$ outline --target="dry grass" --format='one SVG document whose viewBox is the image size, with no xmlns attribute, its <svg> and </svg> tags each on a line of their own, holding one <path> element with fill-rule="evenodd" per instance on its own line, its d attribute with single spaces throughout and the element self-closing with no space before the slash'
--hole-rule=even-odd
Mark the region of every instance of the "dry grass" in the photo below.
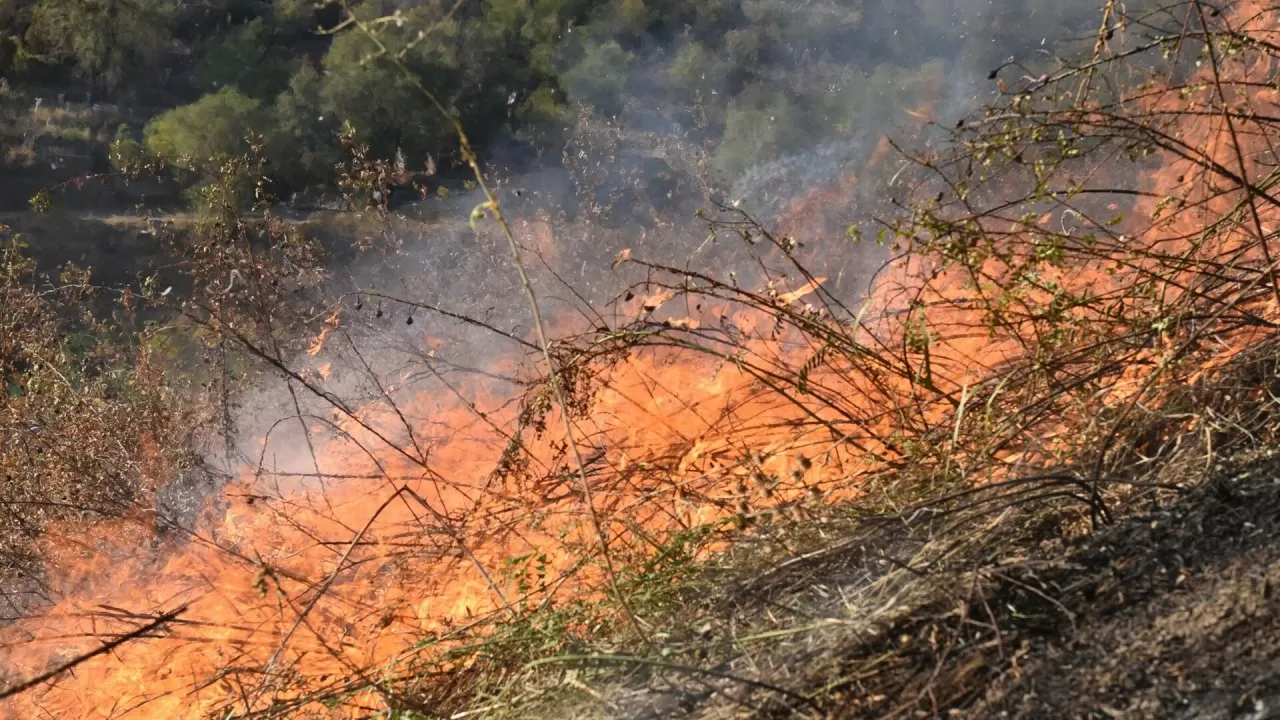
<svg viewBox="0 0 1280 720">
<path fill-rule="evenodd" d="M 1045 495 L 1061 484 L 1053 477 L 1029 478 L 916 505 L 898 514 L 868 514 L 860 508 L 835 509 L 818 521 L 771 527 L 742 539 L 724 554 L 688 570 L 685 586 L 646 618 L 661 618 L 652 633 L 660 645 L 642 656 L 622 653 L 604 636 L 589 648 L 543 647 L 493 696 L 480 698 L 468 707 L 478 717 L 741 718 L 806 717 L 1208 717 L 1275 700 L 1280 690 L 1266 661 L 1276 650 L 1256 623 L 1274 623 L 1280 603 L 1266 588 L 1277 581 L 1271 561 L 1280 551 L 1273 542 L 1280 499 L 1275 453 L 1278 404 L 1270 398 L 1246 404 L 1216 402 L 1202 411 L 1228 427 L 1211 446 L 1197 429 L 1174 438 L 1178 451 L 1106 489 L 1115 524 L 1089 534 L 1086 508 L 1068 498 L 1026 502 L 1028 492 Z M 1280 364 L 1280 346 L 1264 341 L 1233 362 L 1207 390 L 1222 398 L 1250 387 Z"/>
</svg>

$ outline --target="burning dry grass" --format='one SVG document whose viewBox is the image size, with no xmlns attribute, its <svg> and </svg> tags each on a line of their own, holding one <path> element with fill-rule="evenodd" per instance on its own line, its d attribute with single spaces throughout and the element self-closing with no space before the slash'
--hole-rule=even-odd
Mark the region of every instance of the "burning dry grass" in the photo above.
<svg viewBox="0 0 1280 720">
<path fill-rule="evenodd" d="M 1094 59 L 1020 84 L 959 130 L 946 153 L 922 155 L 891 184 L 908 213 L 883 231 L 895 252 L 866 303 L 851 305 L 806 268 L 847 251 L 829 243 L 774 234 L 728 207 L 709 221 L 721 256 L 740 261 L 698 270 L 628 252 L 615 261 L 637 281 L 604 310 L 584 306 L 553 344 L 507 335 L 522 351 L 545 352 L 551 378 L 515 362 L 468 376 L 455 376 L 432 350 L 413 362 L 430 384 L 416 388 L 366 358 L 339 314 L 327 309 L 323 340 L 297 344 L 302 363 L 343 357 L 370 391 L 362 403 L 340 394 L 341 372 L 310 373 L 227 317 L 260 306 L 230 297 L 197 319 L 285 378 L 293 411 L 282 423 L 302 427 L 302 450 L 288 467 L 273 466 L 268 451 L 218 498 L 186 542 L 146 549 L 105 531 L 98 542 L 112 551 L 59 571 L 76 580 L 47 612 L 6 629 L 6 663 L 24 677 L 38 676 L 116 636 L 131 640 L 14 699 L 14 714 L 90 717 L 498 717 L 563 706 L 567 686 L 607 714 L 925 715 L 978 706 L 983 685 L 1018 671 L 1033 628 L 1077 625 L 1075 569 L 1064 544 L 1147 503 L 1166 502 L 1213 473 L 1213 458 L 1273 441 L 1274 325 L 1280 299 L 1270 247 L 1280 206 L 1271 195 L 1276 129 L 1260 107 L 1274 91 L 1275 11 L 1242 1 L 1223 14 L 1192 0 L 1137 18 L 1108 2 Z M 553 265 L 557 249 L 544 232 L 528 240 Z M 625 680 L 599 680 L 601 665 L 627 669 Z M 179 606 L 184 611 L 157 631 L 154 617 Z M 309 252 L 299 245 L 282 248 L 301 264 Z M 472 329 L 493 325 L 452 315 Z"/>
<path fill-rule="evenodd" d="M 588 650 L 545 641 L 563 631 L 529 637 L 513 656 L 526 659 L 516 676 L 495 679 L 500 693 L 474 701 L 472 708 L 485 717 L 867 717 L 1226 717 L 1233 713 L 1265 713 L 1278 694 L 1271 663 L 1277 612 L 1274 533 L 1280 506 L 1274 456 L 1278 406 L 1274 396 L 1256 397 L 1258 385 L 1273 385 L 1280 357 L 1274 337 L 1235 356 L 1198 389 L 1197 420 L 1164 438 L 1161 452 L 1098 488 L 1117 519 L 1099 532 L 1088 532 L 1089 491 L 1069 472 L 1027 475 L 909 503 L 920 479 L 905 473 L 867 491 L 859 502 L 809 520 L 763 528 L 688 574 L 679 592 L 665 597 L 650 634 L 660 645 L 654 653 L 619 652 L 613 636 L 587 643 Z"/>
</svg>

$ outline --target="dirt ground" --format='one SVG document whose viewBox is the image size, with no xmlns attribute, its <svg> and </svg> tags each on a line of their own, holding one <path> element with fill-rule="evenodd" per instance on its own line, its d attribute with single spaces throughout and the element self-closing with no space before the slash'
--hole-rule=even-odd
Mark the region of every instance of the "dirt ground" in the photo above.
<svg viewBox="0 0 1280 720">
<path fill-rule="evenodd" d="M 840 687 L 814 693 L 817 715 L 831 717 L 1083 718 L 1280 718 L 1280 471 L 1280 460 L 1265 458 L 1220 474 L 1164 506 L 1155 505 L 1072 543 L 1049 542 L 1024 557 L 1014 552 L 968 574 L 971 586 L 963 595 L 952 588 L 953 607 L 935 596 L 885 629 L 889 642 L 854 643 L 834 680 Z M 847 679 L 849 670 L 861 670 L 866 679 Z M 887 664 L 883 670 L 867 667 L 879 659 Z"/>
<path fill-rule="evenodd" d="M 1221 476 L 1169 507 L 1143 513 L 1090 538 L 1067 557 L 1071 568 L 1049 582 L 1068 591 L 1056 597 L 1074 620 L 1040 634 L 1026 633 L 1023 658 L 1006 667 L 966 712 L 951 714 L 962 717 L 1061 718 L 1280 718 L 1280 462 L 1269 459 Z"/>
<path fill-rule="evenodd" d="M 608 669 L 602 674 L 573 674 L 570 684 L 579 690 L 570 717 L 823 718 L 1176 718 L 1260 720 L 1280 717 L 1280 459 L 1270 455 L 1207 473 L 1212 479 L 1180 492 L 1148 496 L 1143 509 L 1073 540 L 1060 540 L 1042 513 L 1006 511 L 975 520 L 973 533 L 942 532 L 938 518 L 927 523 L 864 521 L 855 531 L 838 533 L 822 549 L 783 560 L 751 574 L 718 580 L 719 590 L 684 613 L 682 623 L 665 632 L 670 668 Z M 563 695 L 550 706 L 524 708 L 523 717 L 544 717 L 563 712 Z"/>
</svg>

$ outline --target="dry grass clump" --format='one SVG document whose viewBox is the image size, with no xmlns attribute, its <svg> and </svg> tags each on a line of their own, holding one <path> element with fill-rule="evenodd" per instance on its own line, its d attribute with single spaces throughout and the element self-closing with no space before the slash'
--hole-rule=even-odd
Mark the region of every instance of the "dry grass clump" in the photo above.
<svg viewBox="0 0 1280 720">
<path fill-rule="evenodd" d="M 123 331 L 94 317 L 95 291 L 88 273 L 68 267 L 56 278 L 37 276 L 33 262 L 24 256 L 20 237 L 8 237 L 0 255 L 0 370 L 5 389 L 0 398 L 0 497 L 4 498 L 0 534 L 0 578 L 11 612 L 49 599 L 43 586 L 40 551 L 68 558 L 83 550 L 81 529 L 107 518 L 135 512 L 161 484 L 184 469 L 192 461 L 183 449 L 188 441 L 177 419 L 178 398 L 150 362 L 147 354 L 128 344 Z"/>
<path fill-rule="evenodd" d="M 1114 523 L 1090 533 L 1088 497 L 1070 497 L 1065 478 L 1046 473 L 931 499 L 894 512 L 869 513 L 859 508 L 837 508 L 810 523 L 778 525 L 743 539 L 714 560 L 686 570 L 689 580 L 652 615 L 655 646 L 647 653 L 610 651 L 604 637 L 588 648 L 536 647 L 517 673 L 504 672 L 500 694 L 469 706 L 483 717 L 696 717 L 700 718 L 843 717 L 1034 717 L 1123 710 L 1137 717 L 1163 717 L 1183 706 L 1214 714 L 1241 701 L 1204 693 L 1220 672 L 1230 675 L 1246 704 L 1273 697 L 1268 674 L 1253 658 L 1277 649 L 1233 620 L 1240 611 L 1269 624 L 1277 608 L 1265 572 L 1250 564 L 1280 552 L 1270 540 L 1280 500 L 1276 478 L 1277 404 L 1273 396 L 1258 396 L 1259 381 L 1280 364 L 1280 347 L 1273 338 L 1249 349 L 1198 390 L 1216 400 L 1204 403 L 1198 426 L 1170 437 L 1165 453 L 1131 476 L 1103 484 Z M 1155 672 L 1178 673 L 1182 684 L 1148 684 L 1136 695 L 1132 683 Z M 1241 394 L 1255 398 L 1247 404 L 1223 399 Z M 1192 666 L 1178 666 L 1177 658 L 1197 657 Z M 884 504 L 902 502 L 885 489 Z M 1187 655 L 1184 642 L 1205 653 Z"/>
</svg>

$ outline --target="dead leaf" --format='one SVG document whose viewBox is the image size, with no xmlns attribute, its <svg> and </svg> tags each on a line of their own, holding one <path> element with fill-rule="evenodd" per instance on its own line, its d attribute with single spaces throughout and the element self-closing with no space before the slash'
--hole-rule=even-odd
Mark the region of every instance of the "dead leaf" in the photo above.
<svg viewBox="0 0 1280 720">
<path fill-rule="evenodd" d="M 629 260 L 631 256 L 631 252 L 630 248 L 623 248 L 616 256 L 611 265 L 611 269 L 615 270 L 620 266 Z"/>
<path fill-rule="evenodd" d="M 669 290 L 665 290 L 657 294 L 649 297 L 642 301 L 642 308 L 647 312 L 653 312 L 671 299 L 675 294 Z"/>
<path fill-rule="evenodd" d="M 675 329 L 690 330 L 699 328 L 699 323 L 696 319 L 689 317 L 682 317 L 680 318 L 671 318 L 664 321 L 667 326 Z"/>
</svg>

